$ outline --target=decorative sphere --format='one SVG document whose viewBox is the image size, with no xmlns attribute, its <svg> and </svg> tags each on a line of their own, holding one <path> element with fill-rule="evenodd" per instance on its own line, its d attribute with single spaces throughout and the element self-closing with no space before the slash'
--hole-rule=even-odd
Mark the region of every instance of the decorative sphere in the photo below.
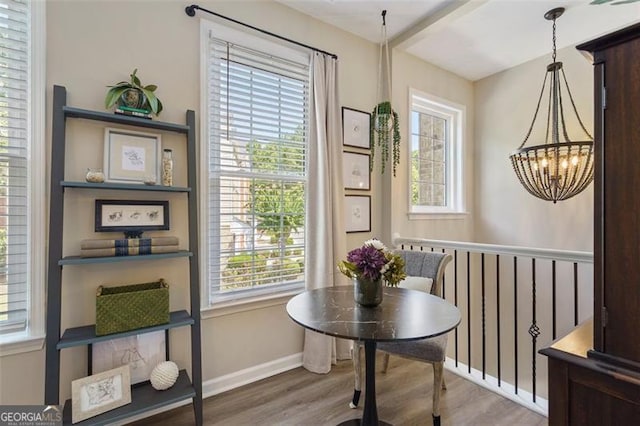
<svg viewBox="0 0 640 426">
<path fill-rule="evenodd" d="M 150 377 L 150 381 L 153 388 L 157 390 L 165 390 L 169 388 L 174 385 L 178 377 L 179 373 L 178 367 L 175 362 L 170 361 L 166 361 L 160 363 L 155 367 L 151 373 Z"/>
</svg>

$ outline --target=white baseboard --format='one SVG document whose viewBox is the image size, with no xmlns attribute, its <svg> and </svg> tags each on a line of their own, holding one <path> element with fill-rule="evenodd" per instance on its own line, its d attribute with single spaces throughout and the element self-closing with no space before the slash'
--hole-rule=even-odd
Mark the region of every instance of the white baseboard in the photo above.
<svg viewBox="0 0 640 426">
<path fill-rule="evenodd" d="M 515 387 L 511 384 L 504 381 L 498 387 L 498 379 L 485 373 L 485 379 L 482 378 L 482 372 L 476 369 L 472 368 L 469 375 L 467 364 L 459 362 L 457 368 L 454 360 L 450 358 L 446 358 L 445 363 L 445 369 L 463 378 L 481 386 L 493 392 L 548 418 L 548 400 L 537 396 L 534 404 L 532 394 L 520 388 L 517 394 L 515 392 Z"/>
<path fill-rule="evenodd" d="M 298 367 L 302 366 L 302 353 L 299 353 L 288 356 L 219 377 L 208 380 L 202 384 L 203 390 L 203 399 L 276 375 Z M 176 403 L 129 418 L 124 422 L 119 424 L 126 424 L 183 406 L 191 404 L 191 399 L 186 400 Z"/>
<path fill-rule="evenodd" d="M 203 383 L 203 398 L 209 397 L 218 394 L 273 376 L 298 367 L 302 366 L 302 353 L 298 353 L 235 372 L 209 380 Z"/>
</svg>

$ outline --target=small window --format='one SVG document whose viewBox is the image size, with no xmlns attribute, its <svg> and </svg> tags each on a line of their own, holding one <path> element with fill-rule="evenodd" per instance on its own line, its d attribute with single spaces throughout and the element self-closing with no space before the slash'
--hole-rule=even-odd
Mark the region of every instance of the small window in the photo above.
<svg viewBox="0 0 640 426">
<path fill-rule="evenodd" d="M 463 199 L 462 157 L 464 114 L 464 107 L 411 89 L 410 95 L 411 109 L 410 129 L 411 145 L 409 162 L 410 166 L 410 213 L 464 213 Z"/>
<path fill-rule="evenodd" d="M 208 177 L 205 197 L 208 207 L 207 279 L 210 305 L 304 288 L 306 160 L 309 102 L 309 57 L 293 50 L 289 56 L 282 56 L 283 46 L 271 51 L 265 40 L 246 35 L 226 36 L 223 29 L 207 31 L 207 125 Z"/>
</svg>

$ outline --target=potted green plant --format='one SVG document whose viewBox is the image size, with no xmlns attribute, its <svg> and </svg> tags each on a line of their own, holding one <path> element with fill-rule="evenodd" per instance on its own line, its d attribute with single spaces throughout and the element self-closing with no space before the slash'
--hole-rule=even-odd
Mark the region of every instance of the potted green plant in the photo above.
<svg viewBox="0 0 640 426">
<path fill-rule="evenodd" d="M 385 101 L 378 104 L 371 113 L 370 120 L 370 136 L 371 144 L 370 171 L 373 171 L 374 161 L 376 146 L 381 149 L 380 157 L 381 159 L 381 173 L 384 173 L 386 164 L 389 159 L 390 151 L 392 155 L 392 160 L 393 176 L 396 177 L 396 170 L 400 160 L 400 131 L 398 114 L 393 110 L 389 101 Z"/>
<path fill-rule="evenodd" d="M 163 107 L 162 103 L 155 94 L 157 86 L 153 85 L 142 86 L 140 79 L 136 76 L 137 70 L 136 68 L 130 75 L 130 81 L 122 81 L 110 86 L 105 99 L 105 104 L 106 108 L 110 108 L 116 105 L 120 107 L 132 108 L 138 110 L 145 110 L 156 115 L 162 111 Z"/>
</svg>

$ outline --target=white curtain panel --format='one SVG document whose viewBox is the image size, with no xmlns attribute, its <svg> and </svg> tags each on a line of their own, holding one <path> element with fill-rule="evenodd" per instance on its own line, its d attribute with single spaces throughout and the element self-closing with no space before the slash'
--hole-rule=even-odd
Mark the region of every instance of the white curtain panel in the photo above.
<svg viewBox="0 0 640 426">
<path fill-rule="evenodd" d="M 338 97 L 337 68 L 337 60 L 327 55 L 316 53 L 312 55 L 311 74 L 311 105 L 309 129 L 308 170 L 308 182 L 306 216 L 306 239 L 307 243 L 305 269 L 307 290 L 347 284 L 347 279 L 338 271 L 337 262 L 346 257 L 346 236 L 343 213 L 344 189 L 342 179 L 342 140 L 340 107 Z M 317 333 L 306 329 L 303 356 L 303 367 L 314 373 L 328 373 L 337 359 L 350 359 L 350 342 Z"/>
</svg>

